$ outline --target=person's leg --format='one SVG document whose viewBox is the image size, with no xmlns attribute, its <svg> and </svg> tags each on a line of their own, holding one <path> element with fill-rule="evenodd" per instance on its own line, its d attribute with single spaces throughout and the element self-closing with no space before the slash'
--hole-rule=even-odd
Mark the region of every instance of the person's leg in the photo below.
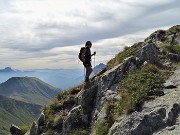
<svg viewBox="0 0 180 135">
<path fill-rule="evenodd" d="M 89 77 L 92 72 L 92 67 L 90 66 L 88 67 L 86 67 L 86 77 L 88 77 L 89 79 Z"/>
<path fill-rule="evenodd" d="M 84 64 L 84 65 L 86 69 L 86 77 L 85 81 L 88 82 L 89 81 L 89 77 L 92 71 L 92 68 L 90 60 L 88 62 L 87 60 Z"/>
</svg>

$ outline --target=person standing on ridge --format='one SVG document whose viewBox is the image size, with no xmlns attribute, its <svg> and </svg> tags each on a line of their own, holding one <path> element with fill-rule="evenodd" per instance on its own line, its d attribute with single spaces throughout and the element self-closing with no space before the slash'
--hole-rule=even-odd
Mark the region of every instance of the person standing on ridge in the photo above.
<svg viewBox="0 0 180 135">
<path fill-rule="evenodd" d="M 87 41 L 85 45 L 85 47 L 81 55 L 82 60 L 83 64 L 86 69 L 85 82 L 88 82 L 89 81 L 89 77 L 92 72 L 91 57 L 94 55 L 96 55 L 96 53 L 95 51 L 92 55 L 91 53 L 91 50 L 90 49 L 92 45 L 91 41 Z"/>
</svg>

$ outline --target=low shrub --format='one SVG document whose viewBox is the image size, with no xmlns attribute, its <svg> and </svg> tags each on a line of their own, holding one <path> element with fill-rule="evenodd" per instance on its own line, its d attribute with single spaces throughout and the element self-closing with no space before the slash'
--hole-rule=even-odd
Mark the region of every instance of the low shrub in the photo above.
<svg viewBox="0 0 180 135">
<path fill-rule="evenodd" d="M 87 128 L 78 128 L 80 129 L 75 129 L 71 131 L 70 135 L 89 135 L 89 131 L 90 132 Z"/>
<path fill-rule="evenodd" d="M 19 126 L 19 127 L 21 130 L 24 135 L 31 127 L 32 126 L 30 126 Z"/>
<path fill-rule="evenodd" d="M 108 131 L 110 127 L 109 128 L 109 123 L 105 120 L 103 120 L 99 122 L 96 124 L 96 130 L 95 128 L 96 132 L 95 130 L 96 134 L 97 135 L 107 135 Z"/>
<path fill-rule="evenodd" d="M 54 127 L 56 127 L 59 128 L 57 127 L 62 128 L 63 121 L 63 117 L 64 116 L 60 115 L 54 119 Z"/>
</svg>

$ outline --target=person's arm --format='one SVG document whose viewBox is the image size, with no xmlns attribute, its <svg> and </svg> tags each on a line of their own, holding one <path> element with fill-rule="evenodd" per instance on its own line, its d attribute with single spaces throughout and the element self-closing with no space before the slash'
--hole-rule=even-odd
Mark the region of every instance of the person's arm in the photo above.
<svg viewBox="0 0 180 135">
<path fill-rule="evenodd" d="M 91 56 L 96 55 L 96 53 L 95 51 L 92 55 L 91 53 Z"/>
</svg>

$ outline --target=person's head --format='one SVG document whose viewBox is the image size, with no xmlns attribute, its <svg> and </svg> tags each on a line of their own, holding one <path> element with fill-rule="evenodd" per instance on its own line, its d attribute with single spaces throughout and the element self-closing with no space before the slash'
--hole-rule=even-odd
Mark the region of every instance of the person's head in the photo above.
<svg viewBox="0 0 180 135">
<path fill-rule="evenodd" d="M 85 47 L 87 47 L 91 48 L 92 44 L 91 41 L 87 41 L 85 45 Z"/>
</svg>

